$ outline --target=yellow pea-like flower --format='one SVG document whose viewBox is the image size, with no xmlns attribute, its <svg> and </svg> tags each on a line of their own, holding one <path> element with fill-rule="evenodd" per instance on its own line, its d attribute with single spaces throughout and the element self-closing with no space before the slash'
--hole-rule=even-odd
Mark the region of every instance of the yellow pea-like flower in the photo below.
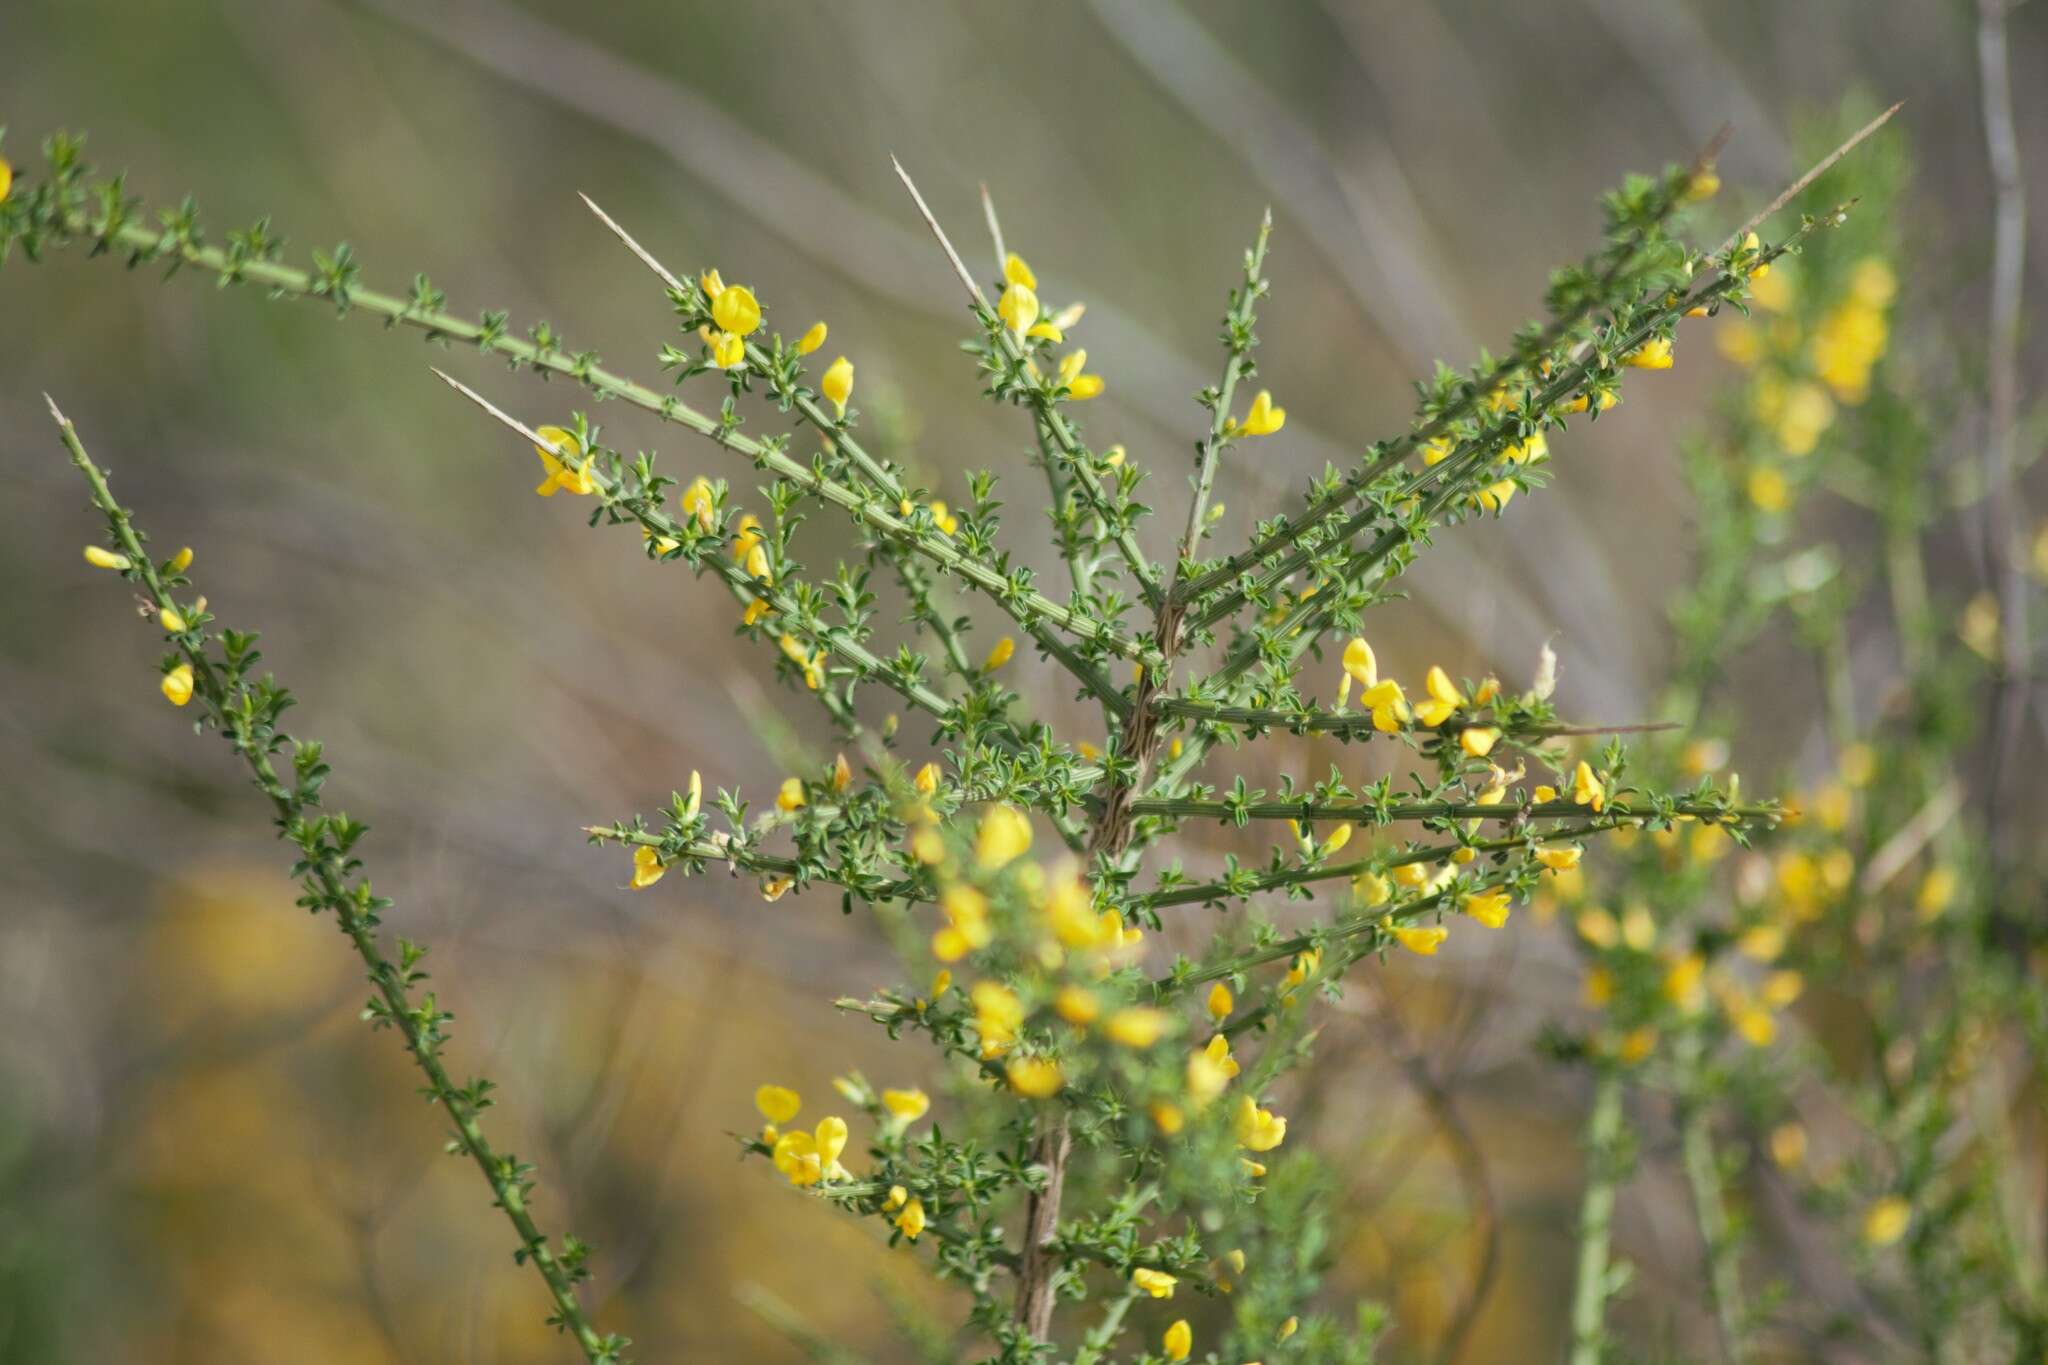
<svg viewBox="0 0 2048 1365">
<path fill-rule="evenodd" d="M 731 369 L 740 366 L 745 361 L 745 342 L 742 336 L 734 332 L 727 331 L 717 333 L 712 343 L 712 362 L 718 369 Z"/>
<path fill-rule="evenodd" d="M 922 795 L 929 797 L 936 792 L 941 776 L 940 770 L 935 762 L 927 762 L 918 769 L 913 780 L 914 787 Z"/>
<path fill-rule="evenodd" d="M 1058 1063 L 1050 1058 L 1032 1057 L 1015 1059 L 1006 1066 L 1005 1075 L 1012 1090 L 1026 1098 L 1041 1099 L 1048 1098 L 1057 1093 L 1064 1086 L 1064 1076 Z"/>
<path fill-rule="evenodd" d="M 1862 1227 L 1863 1241 L 1873 1248 L 1887 1247 L 1899 1241 L 1908 1229 L 1912 1218 L 1912 1209 L 1907 1200 L 1897 1195 L 1889 1195 L 1875 1202 L 1866 1212 Z"/>
<path fill-rule="evenodd" d="M 1588 806 L 1597 813 L 1604 809 L 1606 793 L 1604 786 L 1587 761 L 1582 760 L 1577 763 L 1574 774 L 1572 797 L 1574 804 Z"/>
<path fill-rule="evenodd" d="M 84 546 L 83 557 L 87 563 L 98 568 L 116 571 L 122 571 L 130 568 L 131 562 L 126 555 L 117 553 L 95 545 Z"/>
<path fill-rule="evenodd" d="M 978 828 L 976 843 L 976 861 L 984 870 L 994 870 L 1006 865 L 1029 850 L 1032 842 L 1032 830 L 1028 817 L 1014 806 L 999 802 L 990 808 Z"/>
<path fill-rule="evenodd" d="M 1240 1098 L 1233 1116 L 1233 1131 L 1239 1146 L 1259 1154 L 1270 1151 L 1281 1145 L 1286 1137 L 1287 1120 L 1259 1106 L 1249 1095 Z"/>
<path fill-rule="evenodd" d="M 1131 1283 L 1154 1299 L 1166 1299 L 1172 1297 L 1178 1282 L 1177 1277 L 1169 1273 L 1145 1267 L 1133 1268 L 1130 1277 Z"/>
<path fill-rule="evenodd" d="M 712 300 L 712 318 L 724 332 L 744 338 L 760 326 L 762 318 L 761 307 L 751 289 L 745 286 L 729 286 L 718 293 Z"/>
<path fill-rule="evenodd" d="M 4 157 L 0 157 L 0 201 L 4 201 L 10 192 L 14 173 L 11 164 Z"/>
<path fill-rule="evenodd" d="M 917 1198 L 911 1198 L 894 1221 L 894 1225 L 903 1233 L 907 1240 L 915 1241 L 925 1228 L 927 1220 L 921 1200 Z"/>
<path fill-rule="evenodd" d="M 1220 1022 L 1230 1015 L 1234 1007 L 1234 997 L 1225 983 L 1219 981 L 1213 984 L 1205 999 L 1205 1008 L 1211 1019 Z"/>
<path fill-rule="evenodd" d="M 1581 860 L 1583 851 L 1578 845 L 1568 846 L 1543 846 L 1536 850 L 1536 858 L 1545 868 L 1553 872 L 1569 870 L 1578 866 Z"/>
<path fill-rule="evenodd" d="M 843 417 L 852 392 L 854 381 L 854 366 L 845 356 L 839 356 L 820 378 L 820 390 L 828 400 L 834 403 L 838 415 Z"/>
<path fill-rule="evenodd" d="M 1660 370 L 1672 368 L 1674 362 L 1672 343 L 1669 338 L 1652 338 L 1622 358 L 1622 364 L 1635 368 Z"/>
<path fill-rule="evenodd" d="M 806 805 L 807 801 L 802 780 L 796 777 L 789 777 L 781 784 L 776 801 L 777 807 L 785 813 L 794 811 Z"/>
<path fill-rule="evenodd" d="M 1468 755 L 1474 757 L 1486 757 L 1493 749 L 1501 737 L 1503 731 L 1493 726 L 1469 726 L 1460 733 L 1460 747 Z"/>
<path fill-rule="evenodd" d="M 709 532 L 713 529 L 715 494 L 709 480 L 699 475 L 685 489 L 680 498 L 680 507 L 685 517 L 695 522 L 700 531 Z"/>
<path fill-rule="evenodd" d="M 1509 916 L 1512 905 L 1512 898 L 1506 891 L 1495 891 L 1471 894 L 1464 897 L 1463 906 L 1466 913 L 1487 927 L 1497 929 L 1503 927 Z"/>
<path fill-rule="evenodd" d="M 796 343 L 795 350 L 798 355 L 808 355 L 819 349 L 827 338 L 828 328 L 826 322 L 820 321 L 811 326 Z"/>
<path fill-rule="evenodd" d="M 753 1098 L 756 1108 L 769 1121 L 778 1125 L 790 1122 L 800 1110 L 801 1102 L 799 1094 L 792 1089 L 778 1085 L 768 1084 L 758 1087 Z"/>
<path fill-rule="evenodd" d="M 1774 1128 L 1769 1137 L 1769 1148 L 1774 1162 L 1781 1168 L 1790 1169 L 1803 1164 L 1808 1148 L 1807 1132 L 1798 1122 L 1789 1122 Z"/>
<path fill-rule="evenodd" d="M 551 497 L 558 491 L 566 491 L 575 495 L 586 496 L 596 492 L 596 484 L 590 473 L 592 458 L 584 454 L 580 443 L 572 432 L 557 426 L 541 426 L 536 433 L 555 446 L 561 455 L 551 452 L 545 445 L 536 445 L 535 449 L 543 464 L 546 476 L 534 491 L 542 497 Z M 577 461 L 573 468 L 569 461 Z"/>
<path fill-rule="evenodd" d="M 1654 1050 L 1658 1039 L 1656 1028 L 1645 1025 L 1632 1030 L 1623 1036 L 1616 1050 L 1616 1056 L 1624 1065 L 1635 1066 L 1648 1058 Z"/>
<path fill-rule="evenodd" d="M 1162 1347 L 1167 1360 L 1177 1362 L 1187 1360 L 1192 1348 L 1192 1331 L 1187 1319 L 1178 1319 L 1168 1327 L 1162 1337 Z"/>
<path fill-rule="evenodd" d="M 1021 337 L 1028 333 L 1040 316 L 1040 303 L 1031 285 L 1013 281 L 1005 289 L 999 299 L 997 309 L 998 315 L 1014 334 Z"/>
<path fill-rule="evenodd" d="M 162 629 L 169 634 L 183 634 L 188 628 L 188 623 L 183 615 L 173 607 L 163 607 L 159 614 L 159 622 Z"/>
<path fill-rule="evenodd" d="M 633 869 L 631 889 L 643 889 L 656 883 L 665 875 L 667 869 L 662 861 L 658 850 L 653 847 L 644 845 L 635 849 L 633 856 Z"/>
<path fill-rule="evenodd" d="M 1056 345 L 1065 342 L 1065 333 L 1051 322 L 1042 320 L 1031 327 L 1025 334 L 1028 338 L 1046 340 Z"/>
<path fill-rule="evenodd" d="M 1347 643 L 1342 656 L 1342 666 L 1347 677 L 1354 679 L 1361 688 L 1370 689 L 1378 684 L 1376 657 L 1368 642 L 1361 637 L 1355 637 Z"/>
<path fill-rule="evenodd" d="M 700 284 L 707 299 L 714 300 L 725 290 L 726 286 L 719 271 L 715 269 L 705 271 L 700 278 Z"/>
<path fill-rule="evenodd" d="M 1402 947 L 1413 953 L 1424 956 L 1433 956 L 1447 939 L 1449 930 L 1442 926 L 1404 926 L 1395 927 L 1392 934 Z"/>
<path fill-rule="evenodd" d="M 1466 705 L 1466 698 L 1441 667 L 1432 665 L 1426 677 L 1425 688 L 1430 699 L 1415 706 L 1416 717 L 1424 724 L 1430 726 L 1442 725 L 1460 706 Z"/>
<path fill-rule="evenodd" d="M 162 676 L 160 686 L 163 696 L 174 705 L 181 707 L 189 703 L 194 691 L 194 672 L 189 663 L 181 663 Z"/>
<path fill-rule="evenodd" d="M 982 672 L 991 673 L 1001 668 L 1010 661 L 1014 653 L 1015 643 L 1011 637 L 1004 636 L 990 649 L 982 664 Z"/>
<path fill-rule="evenodd" d="M 184 572 L 192 565 L 194 558 L 194 550 L 189 546 L 181 548 L 168 562 L 168 570 L 175 574 Z"/>
<path fill-rule="evenodd" d="M 1068 1023 L 1081 1028 L 1087 1027 L 1099 1017 L 1101 1009 L 1100 1002 L 1093 993 L 1080 986 L 1068 985 L 1061 990 L 1054 1000 L 1055 1011 Z"/>
<path fill-rule="evenodd" d="M 1237 434 L 1252 436 L 1262 436 L 1277 433 L 1284 426 L 1287 414 L 1285 409 L 1274 405 L 1270 391 L 1260 390 L 1255 396 L 1246 416 L 1241 423 L 1234 424 Z"/>
<path fill-rule="evenodd" d="M 1036 290 L 1037 280 L 1035 274 L 1025 260 L 1015 252 L 1008 252 L 1004 260 L 1003 275 L 1007 285 L 1019 285 L 1027 289 Z"/>
<path fill-rule="evenodd" d="M 904 1124 L 912 1123 L 923 1117 L 930 1107 L 929 1096 L 919 1088 L 903 1089 L 885 1089 L 880 1096 L 883 1105 L 895 1119 Z"/>
<path fill-rule="evenodd" d="M 1134 1006 L 1116 1010 L 1104 1024 L 1104 1033 L 1113 1042 L 1135 1049 L 1146 1049 L 1156 1044 L 1163 1035 L 1170 1018 L 1164 1011 L 1152 1007 Z"/>
</svg>

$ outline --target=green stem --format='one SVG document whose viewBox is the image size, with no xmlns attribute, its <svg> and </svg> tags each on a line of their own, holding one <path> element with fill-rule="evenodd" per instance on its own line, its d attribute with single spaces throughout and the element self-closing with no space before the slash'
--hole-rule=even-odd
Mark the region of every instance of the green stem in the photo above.
<svg viewBox="0 0 2048 1365">
<path fill-rule="evenodd" d="M 1605 1337 L 1605 1311 L 1612 1287 L 1610 1260 L 1611 1223 L 1619 1174 L 1619 1148 L 1622 1120 L 1622 1083 L 1619 1071 L 1603 1065 L 1597 1077 L 1585 1131 L 1588 1172 L 1579 1216 L 1577 1265 L 1571 1316 L 1570 1365 L 1601 1365 Z"/>
<path fill-rule="evenodd" d="M 1702 1041 L 1696 1028 L 1689 1028 L 1680 1041 L 1677 1058 L 1680 1088 L 1678 1098 L 1681 1153 L 1706 1266 L 1710 1304 L 1713 1311 L 1723 1359 L 1730 1365 L 1742 1365 L 1747 1360 L 1739 1251 L 1727 1213 L 1719 1162 L 1711 1130 L 1711 1109 L 1701 1089 Z"/>
<path fill-rule="evenodd" d="M 532 1187 L 514 1156 L 496 1151 L 482 1131 L 476 1087 L 457 1087 L 441 1061 L 442 1019 L 430 997 L 415 1005 L 407 984 L 414 978 L 386 959 L 375 937 L 376 917 L 363 896 L 349 890 L 350 860 L 325 837 L 301 866 L 321 907 L 330 910 L 361 961 L 383 1007 L 373 1016 L 397 1028 L 426 1082 L 427 1090 L 455 1124 L 451 1146 L 472 1158 L 519 1239 L 519 1259 L 531 1262 L 544 1282 L 560 1328 L 572 1336 L 591 1365 L 622 1365 L 623 1338 L 599 1336 L 576 1299 L 572 1276 L 534 1221 L 525 1201 Z M 310 802 L 281 781 L 269 757 L 281 736 L 255 734 L 247 712 L 235 708 L 198 634 L 177 635 L 177 646 L 194 671 L 195 692 L 247 764 L 259 788 L 270 798 L 285 838 L 305 830 Z M 133 567 L 133 573 L 160 611 L 174 605 L 128 516 L 114 498 L 101 470 L 91 461 L 72 424 L 52 407 L 63 442 Z"/>
<path fill-rule="evenodd" d="M 133 253 L 138 260 L 166 258 L 211 273 L 225 283 L 247 281 L 261 285 L 279 296 L 328 299 L 344 312 L 357 308 L 435 337 L 456 340 L 533 367 L 568 376 L 600 397 L 623 401 L 704 436 L 829 502 L 871 531 L 908 546 L 983 591 L 1025 629 L 1047 620 L 1073 635 L 1121 657 L 1140 660 L 1149 654 L 1148 647 L 1027 587 L 1019 588 L 994 568 L 937 537 L 924 535 L 903 521 L 872 492 L 847 486 L 788 456 L 779 446 L 754 440 L 675 399 L 554 347 L 544 348 L 441 310 L 349 283 L 337 299 L 328 286 L 305 271 L 265 258 L 232 258 L 221 248 L 199 245 L 170 230 L 159 230 L 124 220 L 108 232 L 79 216 L 58 225 L 70 238 L 95 240 Z"/>
<path fill-rule="evenodd" d="M 1312 799 L 1250 802 L 1240 805 L 1227 802 L 1173 798 L 1141 798 L 1130 801 L 1128 808 L 1133 816 L 1162 816 L 1178 818 L 1209 818 L 1240 823 L 1245 820 L 1352 820 L 1373 823 L 1442 819 L 1518 820 L 1575 817 L 1590 814 L 1589 807 L 1568 800 L 1486 804 L 1447 801 L 1367 803 L 1325 802 Z M 1737 805 L 1697 801 L 1674 801 L 1663 807 L 1635 808 L 1620 802 L 1608 802 L 1601 813 L 1612 819 L 1657 819 L 1662 814 L 1728 821 L 1775 821 L 1782 812 L 1774 805 Z"/>
</svg>

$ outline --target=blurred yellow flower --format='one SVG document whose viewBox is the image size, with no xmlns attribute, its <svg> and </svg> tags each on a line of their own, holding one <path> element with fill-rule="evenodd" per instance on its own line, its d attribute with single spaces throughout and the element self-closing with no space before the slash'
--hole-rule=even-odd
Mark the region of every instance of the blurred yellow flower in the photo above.
<svg viewBox="0 0 2048 1365">
<path fill-rule="evenodd" d="M 164 697 L 174 705 L 181 707 L 189 703 L 194 691 L 194 673 L 190 663 L 180 663 L 162 676 L 160 688 Z"/>
</svg>

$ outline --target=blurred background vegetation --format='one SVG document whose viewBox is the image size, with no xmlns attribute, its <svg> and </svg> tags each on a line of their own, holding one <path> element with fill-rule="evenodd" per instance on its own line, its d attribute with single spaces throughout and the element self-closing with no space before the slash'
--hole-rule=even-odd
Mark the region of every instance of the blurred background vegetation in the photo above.
<svg viewBox="0 0 2048 1365">
<path fill-rule="evenodd" d="M 838 1070 L 937 1086 L 829 1005 L 890 971 L 870 926 L 821 895 L 775 903 L 702 879 L 629 896 L 621 859 L 587 850 L 577 827 L 659 804 L 690 770 L 758 789 L 823 729 L 731 647 L 723 594 L 569 528 L 530 492 L 536 470 L 426 374 L 434 353 L 247 292 L 161 286 L 75 259 L 0 275 L 0 576 L 0 869 L 0 1360 L 541 1361 L 562 1357 L 468 1176 L 443 1159 L 399 1051 L 354 1022 L 364 988 L 326 927 L 292 909 L 284 862 L 233 769 L 165 717 L 134 654 L 133 616 L 71 567 L 92 526 L 41 414 L 43 389 L 58 397 L 161 538 L 198 547 L 217 612 L 256 625 L 344 776 L 330 801 L 371 822 L 379 890 L 401 899 L 395 928 L 431 941 L 464 1062 L 504 1082 L 507 1143 L 544 1170 L 547 1218 L 599 1243 L 601 1315 L 663 1358 L 806 1359 L 806 1332 L 882 1360 L 900 1355 L 889 1319 L 931 1307 L 929 1282 L 862 1228 L 733 1165 L 757 1081 L 821 1092 Z M 976 183 L 987 182 L 1050 303 L 1087 299 L 1091 367 L 1110 381 L 1091 428 L 1168 470 L 1195 431 L 1224 292 L 1264 205 L 1278 218 L 1262 370 L 1293 416 L 1259 468 L 1224 471 L 1229 537 L 1310 472 L 1404 426 L 1414 380 L 1440 358 L 1461 366 L 1536 310 L 1546 269 L 1589 248 L 1603 187 L 1696 152 L 1725 121 L 1729 222 L 1796 174 L 1797 128 L 1853 99 L 1909 102 L 1892 131 L 1915 161 L 1900 316 L 1983 336 L 1991 195 L 1977 104 L 1973 6 L 1929 0 L 1553 0 L 1512 6 L 1415 0 L 994 5 L 375 0 L 9 0 L 0 16 L 0 112 L 17 165 L 51 128 L 91 129 L 91 155 L 158 202 L 190 191 L 221 225 L 271 213 L 298 253 L 347 239 L 381 288 L 427 270 L 460 312 L 504 306 L 646 378 L 669 325 L 661 295 L 575 199 L 585 190 L 678 268 L 716 264 L 795 316 L 822 316 L 860 369 L 864 406 L 945 495 L 970 465 L 1028 474 L 1019 429 L 977 398 L 954 287 L 888 168 L 899 155 L 961 241 L 978 241 Z M 1558 1341 L 1578 1185 L 1581 1094 L 1535 1058 L 1537 1030 L 1576 990 L 1569 953 L 1530 926 L 1380 975 L 1333 1016 L 1318 1047 L 1345 1076 L 1294 1128 L 1335 1165 L 1347 1216 L 1328 1293 L 1389 1302 L 1397 1358 L 1426 1358 L 1471 1271 L 1473 1220 L 1430 1106 L 1454 1095 L 1487 1163 L 1502 1251 L 1468 1359 L 1521 1359 Z M 1664 606 L 1691 562 L 1677 441 L 1728 367 L 1697 343 L 1596 426 L 1555 441 L 1558 481 L 1488 534 L 1452 533 L 1374 634 L 1382 655 L 1524 680 L 1553 636 L 1573 716 L 1641 719 L 1665 676 Z M 1619 1236 L 1639 1275 L 1625 1313 L 1657 1341 L 1697 1330 L 1696 1244 L 1675 1177 L 1652 1166 L 1624 1193 Z M 2023 5 L 2012 20 L 2020 144 L 2032 167 L 2034 298 L 2047 253 L 2048 8 Z M 1736 768 L 1776 769 L 1806 730 L 1798 704 L 1737 742 Z M 558 421 L 578 399 L 461 358 L 463 376 Z M 688 469 L 730 472 L 640 415 L 598 414 Z M 1960 522 L 1935 573 L 1966 590 L 1983 557 Z M 1796 689 L 1763 651 L 1734 690 Z M 1074 723 L 1084 712 L 1042 687 L 1044 713 Z"/>
</svg>

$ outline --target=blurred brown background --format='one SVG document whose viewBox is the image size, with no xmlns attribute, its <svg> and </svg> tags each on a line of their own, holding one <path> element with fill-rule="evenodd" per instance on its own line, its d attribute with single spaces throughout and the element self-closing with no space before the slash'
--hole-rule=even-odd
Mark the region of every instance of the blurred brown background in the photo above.
<svg viewBox="0 0 2048 1365">
<path fill-rule="evenodd" d="M 329 928 L 292 909 L 284 856 L 217 742 L 197 743 L 154 695 L 154 637 L 77 555 L 95 528 L 41 410 L 52 392 L 161 543 L 198 547 L 197 579 L 227 622 L 254 627 L 340 771 L 332 801 L 375 825 L 366 851 L 397 930 L 433 943 L 464 1065 L 505 1084 L 496 1127 L 542 1171 L 545 1225 L 599 1242 L 601 1316 L 655 1359 L 802 1359 L 784 1312 L 873 1360 L 901 1358 L 890 1305 L 934 1297 L 912 1260 L 732 1159 L 761 1079 L 820 1093 L 839 1070 L 935 1086 L 926 1055 L 841 1023 L 828 1002 L 893 972 L 870 924 L 823 894 L 771 906 L 714 878 L 625 894 L 624 859 L 587 849 L 577 826 L 656 807 L 692 768 L 760 795 L 822 727 L 729 638 L 730 601 L 530 494 L 539 467 L 427 376 L 441 362 L 532 421 L 564 419 L 578 394 L 301 307 L 63 257 L 0 272 L 0 1110 L 0 1359 L 519 1361 L 563 1358 L 470 1173 L 443 1158 L 398 1049 L 354 1021 L 363 987 Z M 506 306 L 520 331 L 541 317 L 643 380 L 669 327 L 659 291 L 579 204 L 585 190 L 672 264 L 755 284 L 786 330 L 822 316 L 859 368 L 862 404 L 952 498 L 973 465 L 1005 472 L 1018 553 L 1046 567 L 1022 426 L 978 400 L 954 285 L 888 167 L 899 155 L 974 262 L 986 263 L 974 186 L 986 180 L 1049 302 L 1089 301 L 1081 336 L 1110 389 L 1088 412 L 1091 435 L 1150 462 L 1154 504 L 1175 506 L 1225 291 L 1264 204 L 1278 217 L 1262 372 L 1292 416 L 1259 474 L 1285 485 L 1405 423 L 1412 380 L 1439 356 L 1461 366 L 1535 311 L 1547 269 L 1593 244 L 1599 193 L 1626 172 L 1688 158 L 1725 121 L 1728 220 L 1795 175 L 1794 128 L 1850 96 L 1910 102 L 1892 133 L 1915 149 L 1914 256 L 1941 284 L 1907 297 L 1980 319 L 1989 208 L 1969 5 L 1932 0 L 1207 3 L 801 4 L 10 0 L 0 8 L 0 114 L 17 167 L 52 128 L 90 129 L 93 157 L 156 202 L 193 191 L 218 235 L 265 212 L 303 253 L 348 239 L 378 288 L 428 271 L 458 312 Z M 1526 679 L 1542 640 L 1557 635 L 1572 714 L 1617 721 L 1642 715 L 1660 678 L 1662 603 L 1688 563 L 1672 442 L 1722 371 L 1700 344 L 1595 428 L 1555 442 L 1559 483 L 1488 532 L 1448 535 L 1374 635 L 1383 659 Z M 1436 1063 L 1493 1153 L 1506 1252 L 1471 1358 L 1516 1359 L 1556 1342 L 1576 1184 L 1578 1096 L 1531 1063 L 1530 1038 L 1568 979 L 1533 931 L 1445 955 L 1426 994 L 1407 972 L 1390 990 L 1417 1024 L 1494 1003 Z M 1412 1349 L 1464 1282 L 1468 1219 L 1390 1060 L 1387 1029 L 1338 1016 L 1325 1047 L 1358 1076 L 1297 1130 L 1337 1162 L 1359 1210 L 1331 1294 L 1387 1297 Z M 1697 1328 L 1689 1232 L 1654 1166 L 1626 1195 L 1621 1236 L 1642 1282 L 1623 1311 L 1677 1343 Z M 2048 8 L 2018 9 L 2012 58 L 2035 225 L 2032 292 L 2048 259 Z M 657 447 L 680 469 L 746 475 L 637 413 L 603 409 L 618 444 Z M 1273 506 L 1272 485 L 1228 469 L 1226 535 Z M 1020 684 L 1055 720 L 1084 721 L 1039 660 L 1018 660 Z"/>
</svg>

